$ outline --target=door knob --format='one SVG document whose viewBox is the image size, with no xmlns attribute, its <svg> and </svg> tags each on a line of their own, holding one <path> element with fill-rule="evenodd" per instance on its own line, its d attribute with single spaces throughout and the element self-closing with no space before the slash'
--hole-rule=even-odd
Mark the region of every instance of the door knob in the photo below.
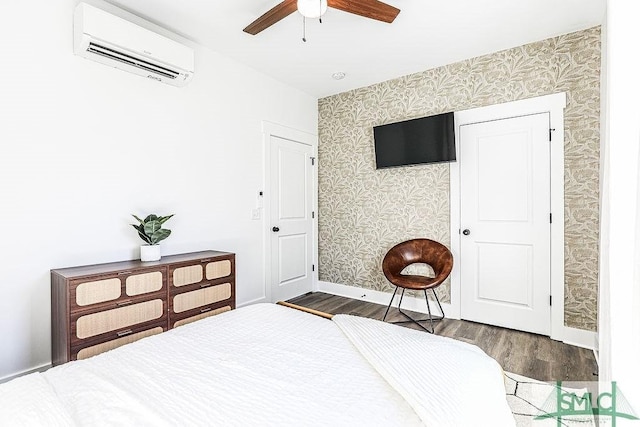
<svg viewBox="0 0 640 427">
<path fill-rule="evenodd" d="M 275 226 L 272 228 L 273 233 L 274 232 L 278 232 L 280 231 L 279 227 Z"/>
<path fill-rule="evenodd" d="M 462 233 L 466 236 L 470 235 L 470 230 L 468 229 L 464 229 Z"/>
</svg>

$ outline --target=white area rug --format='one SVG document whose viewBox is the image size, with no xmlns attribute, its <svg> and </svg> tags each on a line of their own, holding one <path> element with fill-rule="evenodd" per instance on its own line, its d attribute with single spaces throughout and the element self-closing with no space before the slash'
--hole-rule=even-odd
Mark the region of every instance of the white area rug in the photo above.
<svg viewBox="0 0 640 427">
<path fill-rule="evenodd" d="M 558 425 L 570 427 L 586 427 L 597 426 L 593 416 L 569 417 L 562 418 L 560 425 L 557 419 L 553 418 L 549 418 L 541 420 L 535 420 L 536 416 L 555 411 L 553 401 L 557 391 L 557 387 L 555 384 L 543 382 L 505 371 L 505 384 L 507 392 L 507 400 L 516 420 L 517 427 L 557 427 Z M 583 391 L 561 387 L 565 391 Z"/>
</svg>

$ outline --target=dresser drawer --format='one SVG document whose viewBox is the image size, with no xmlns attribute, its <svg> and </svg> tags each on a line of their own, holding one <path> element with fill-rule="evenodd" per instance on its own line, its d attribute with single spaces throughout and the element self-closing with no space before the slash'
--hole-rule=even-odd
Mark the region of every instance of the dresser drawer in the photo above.
<svg viewBox="0 0 640 427">
<path fill-rule="evenodd" d="M 122 295 L 122 282 L 120 277 L 107 277 L 96 279 L 89 279 L 89 281 L 81 281 L 76 284 L 72 284 L 71 292 L 72 296 L 72 302 L 79 307 L 85 307 L 101 303 L 118 300 Z"/>
<path fill-rule="evenodd" d="M 192 263 L 171 267 L 169 270 L 169 279 L 172 287 L 177 288 L 197 284 L 206 281 L 215 281 L 229 277 L 234 273 L 234 267 L 231 257 L 224 259 L 205 259 L 201 260 L 197 263 Z"/>
<path fill-rule="evenodd" d="M 191 310 L 187 312 L 181 313 L 178 315 L 171 316 L 170 324 L 170 328 L 174 328 L 209 317 L 229 311 L 233 309 L 232 304 L 221 305 L 220 303 L 209 305 L 195 310 Z"/>
<path fill-rule="evenodd" d="M 165 281 L 164 270 L 160 271 L 153 271 L 149 272 L 132 274 L 127 277 L 124 282 L 125 292 L 127 296 L 136 296 L 156 292 L 164 289 Z"/>
<path fill-rule="evenodd" d="M 133 272 L 127 271 L 107 275 L 97 276 L 74 280 L 70 282 L 70 303 L 72 312 L 87 310 L 102 305 L 107 306 L 111 303 L 125 302 L 132 297 L 142 296 L 160 292 L 166 292 L 166 268 L 141 270 Z"/>
<path fill-rule="evenodd" d="M 146 325 L 142 327 L 135 327 L 115 333 L 105 341 L 91 341 L 85 342 L 72 348 L 71 355 L 72 360 L 82 360 L 96 355 L 119 347 L 136 341 L 146 337 L 159 334 L 167 330 L 166 321 L 162 321 L 151 325 Z"/>
<path fill-rule="evenodd" d="M 165 300 L 160 298 L 156 298 L 116 308 L 100 311 L 84 313 L 83 312 L 72 315 L 71 320 L 72 345 L 76 342 L 93 339 L 105 336 L 109 333 L 108 339 L 118 338 L 117 334 L 135 325 L 144 324 L 156 321 L 166 317 L 166 307 Z M 115 332 L 116 336 L 112 336 Z"/>
<path fill-rule="evenodd" d="M 221 284 L 215 285 L 191 291 L 176 294 L 171 297 L 171 306 L 172 312 L 177 314 L 181 313 L 230 299 L 232 295 L 232 287 L 231 283 L 223 283 Z"/>
</svg>

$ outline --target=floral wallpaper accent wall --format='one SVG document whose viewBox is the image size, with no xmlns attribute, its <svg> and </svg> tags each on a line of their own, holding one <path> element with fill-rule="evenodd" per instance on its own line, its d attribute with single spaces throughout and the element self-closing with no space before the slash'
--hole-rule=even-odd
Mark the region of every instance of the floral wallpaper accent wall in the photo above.
<svg viewBox="0 0 640 427">
<path fill-rule="evenodd" d="M 409 238 L 426 237 L 450 245 L 449 220 L 449 164 L 426 165 L 380 170 L 375 169 L 372 126 L 447 112 L 473 108 L 566 91 L 568 104 L 565 115 L 565 325 L 595 332 L 597 323 L 597 294 L 599 207 L 600 27 L 590 29 L 463 61 L 332 96 L 319 100 L 319 280 L 390 292 L 394 290 L 381 273 L 381 261 L 388 248 Z M 450 284 L 446 283 L 437 290 L 442 301 L 450 301 Z"/>
</svg>

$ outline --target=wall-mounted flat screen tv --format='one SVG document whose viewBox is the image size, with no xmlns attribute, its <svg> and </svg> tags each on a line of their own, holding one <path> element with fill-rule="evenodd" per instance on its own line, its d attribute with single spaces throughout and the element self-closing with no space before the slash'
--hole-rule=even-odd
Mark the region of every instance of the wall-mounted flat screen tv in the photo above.
<svg viewBox="0 0 640 427">
<path fill-rule="evenodd" d="M 442 114 L 374 127 L 374 137 L 376 164 L 377 169 L 430 163 L 450 162 L 456 160 L 454 126 L 454 112 Z"/>
</svg>

